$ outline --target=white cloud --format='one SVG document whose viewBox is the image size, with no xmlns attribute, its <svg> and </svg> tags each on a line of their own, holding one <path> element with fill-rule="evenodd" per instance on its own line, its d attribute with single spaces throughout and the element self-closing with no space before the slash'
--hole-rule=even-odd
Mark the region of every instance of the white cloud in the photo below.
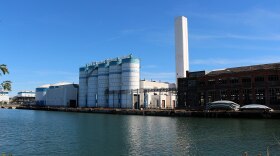
<svg viewBox="0 0 280 156">
<path fill-rule="evenodd" d="M 231 39 L 248 40 L 258 40 L 275 41 L 280 41 L 280 34 L 273 35 L 267 36 L 263 36 L 259 35 L 259 36 L 248 35 L 232 34 L 221 34 L 219 35 L 190 35 L 190 38 L 193 39 L 201 40 L 214 39 Z"/>
<path fill-rule="evenodd" d="M 257 64 L 274 63 L 280 62 L 280 56 L 267 56 L 265 57 L 260 57 L 256 58 L 256 57 L 241 59 L 230 59 L 218 58 L 200 59 L 195 59 L 190 61 L 190 64 L 195 65 L 244 65 Z"/>
</svg>

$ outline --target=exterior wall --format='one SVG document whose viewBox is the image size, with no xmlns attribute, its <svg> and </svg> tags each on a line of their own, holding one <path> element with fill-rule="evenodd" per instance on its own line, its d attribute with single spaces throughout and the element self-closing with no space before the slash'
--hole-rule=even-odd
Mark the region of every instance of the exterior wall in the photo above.
<svg viewBox="0 0 280 156">
<path fill-rule="evenodd" d="M 98 66 L 96 65 L 91 65 L 93 66 L 89 66 L 89 74 L 87 88 L 88 89 L 87 92 L 87 106 L 90 107 L 96 107 L 97 105 L 97 101 L 98 85 Z"/>
<path fill-rule="evenodd" d="M 58 106 L 69 107 L 70 105 L 71 100 L 75 100 L 76 106 L 77 104 L 77 99 L 78 87 L 72 84 L 70 85 L 66 85 L 60 86 L 53 88 L 48 89 L 46 95 L 46 105 L 49 106 Z"/>
<path fill-rule="evenodd" d="M 280 72 L 279 68 L 272 68 L 272 67 L 268 69 L 248 70 L 231 71 L 214 74 L 198 75 L 194 76 L 190 72 L 188 77 L 184 78 L 178 79 L 178 103 L 180 108 L 195 109 L 204 109 L 206 104 L 213 101 L 220 100 L 228 100 L 236 102 L 242 106 L 248 104 L 254 104 L 252 103 L 262 104 L 266 105 L 274 109 L 280 109 Z M 252 69 L 257 67 L 253 66 L 249 68 Z"/>
<path fill-rule="evenodd" d="M 87 77 L 87 72 L 86 67 L 81 67 L 79 70 L 79 107 L 87 107 L 87 91 L 88 89 L 87 90 L 88 85 L 87 80 L 88 82 Z"/>
<path fill-rule="evenodd" d="M 18 97 L 35 97 L 35 92 L 31 91 L 23 91 L 18 93 Z"/>
<path fill-rule="evenodd" d="M 146 108 L 153 108 L 168 109 L 172 109 L 174 108 L 173 103 L 174 101 L 176 104 L 176 96 L 174 93 L 170 92 L 148 92 L 144 93 L 144 89 L 151 89 L 170 88 L 175 88 L 176 85 L 174 84 L 164 83 L 160 82 L 148 81 L 140 81 L 140 104 L 141 108 L 143 106 Z"/>
<path fill-rule="evenodd" d="M 98 102 L 97 106 L 100 107 L 108 107 L 108 97 L 109 81 L 109 65 L 107 61 L 106 62 L 99 64 L 98 67 L 98 98 L 97 97 Z"/>
<path fill-rule="evenodd" d="M 42 106 L 46 104 L 46 93 L 48 89 L 50 86 L 51 85 L 46 85 L 36 88 L 35 95 L 35 101 L 36 105 Z"/>
<path fill-rule="evenodd" d="M 137 105 L 137 101 L 134 100 L 134 93 L 131 91 L 139 89 L 140 73 L 140 60 L 138 59 L 129 57 L 122 60 L 122 79 L 121 88 L 122 92 L 121 99 L 121 108 L 129 108 L 131 109 L 136 107 L 133 105 Z"/>
<path fill-rule="evenodd" d="M 9 97 L 8 92 L 4 91 L 0 91 L 0 102 L 7 103 L 9 103 Z"/>
<path fill-rule="evenodd" d="M 121 91 L 120 93 L 121 87 L 121 80 L 122 72 L 121 61 L 117 59 L 117 60 L 112 61 L 110 62 L 109 71 L 109 107 L 112 108 L 120 108 L 121 106 Z"/>
</svg>

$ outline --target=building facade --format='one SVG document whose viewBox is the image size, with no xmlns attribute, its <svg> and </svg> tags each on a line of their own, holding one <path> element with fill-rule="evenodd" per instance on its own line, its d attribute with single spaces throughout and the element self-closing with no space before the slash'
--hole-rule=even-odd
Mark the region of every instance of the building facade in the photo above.
<svg viewBox="0 0 280 156">
<path fill-rule="evenodd" d="M 13 103 L 21 104 L 26 105 L 34 105 L 35 103 L 35 92 L 33 91 L 21 91 L 16 94 L 18 95 L 13 98 Z"/>
<path fill-rule="evenodd" d="M 8 104 L 9 102 L 9 92 L 8 91 L 0 90 L 0 103 L 4 104 Z"/>
<path fill-rule="evenodd" d="M 140 83 L 140 92 L 139 90 L 140 99 L 139 97 L 140 103 L 140 107 L 146 108 L 161 109 L 173 109 L 176 107 L 176 103 L 177 99 L 176 98 L 176 85 L 173 83 L 161 82 L 151 81 L 141 80 Z"/>
<path fill-rule="evenodd" d="M 36 88 L 36 93 L 35 97 L 36 101 L 36 105 L 41 106 L 46 106 L 65 107 L 78 107 L 78 92 L 79 88 L 78 84 L 69 83 L 65 82 L 61 82 L 59 83 L 53 84 L 51 85 L 49 84 L 41 86 Z"/>
<path fill-rule="evenodd" d="M 280 63 L 275 63 L 273 64 L 268 64 L 249 66 L 230 68 L 208 72 L 205 71 L 187 72 L 187 78 L 178 78 L 178 108 L 193 109 L 204 109 L 207 103 L 219 100 L 228 100 L 236 102 L 242 106 L 248 104 L 262 104 L 270 107 L 274 109 L 280 109 Z"/>
</svg>

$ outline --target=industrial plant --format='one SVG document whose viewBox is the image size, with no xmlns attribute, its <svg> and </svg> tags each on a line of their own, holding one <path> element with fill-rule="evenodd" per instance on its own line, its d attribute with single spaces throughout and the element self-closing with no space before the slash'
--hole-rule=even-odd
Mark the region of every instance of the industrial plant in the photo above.
<svg viewBox="0 0 280 156">
<path fill-rule="evenodd" d="M 274 109 L 280 109 L 280 84 L 279 80 L 280 74 L 280 63 L 231 68 L 221 70 L 205 71 L 194 71 L 190 72 L 189 63 L 188 34 L 188 29 L 187 18 L 181 15 L 175 19 L 175 31 L 176 79 L 177 83 L 175 84 L 164 82 L 149 81 L 140 79 L 140 59 L 131 55 L 109 59 L 98 62 L 94 61 L 79 68 L 79 85 L 68 83 L 60 83 L 52 85 L 44 85 L 36 89 L 36 104 L 42 106 L 86 107 L 93 108 L 113 108 L 136 109 L 144 108 L 149 109 L 173 109 L 177 108 L 195 110 L 205 110 L 208 104 L 212 104 L 211 108 L 220 105 L 221 101 L 229 100 L 231 102 L 224 102 L 224 105 L 235 103 L 241 106 L 252 104 L 260 104 L 268 106 Z M 257 105 L 249 105 L 251 107 Z"/>
<path fill-rule="evenodd" d="M 79 107 L 91 107 L 114 108 L 126 108 L 130 109 L 149 108 L 175 108 L 176 93 L 170 93 L 168 88 L 173 88 L 174 91 L 175 86 L 168 83 L 153 82 L 145 81 L 144 80 L 140 81 L 140 59 L 139 59 L 130 55 L 128 56 L 105 60 L 100 62 L 93 62 L 84 66 L 80 68 L 79 85 Z"/>
</svg>

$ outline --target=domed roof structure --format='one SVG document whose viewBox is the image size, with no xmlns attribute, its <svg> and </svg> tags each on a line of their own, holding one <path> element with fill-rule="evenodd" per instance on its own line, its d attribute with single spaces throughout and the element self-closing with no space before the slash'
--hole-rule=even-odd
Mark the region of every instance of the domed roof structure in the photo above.
<svg viewBox="0 0 280 156">
<path fill-rule="evenodd" d="M 273 111 L 273 109 L 267 106 L 259 104 L 248 104 L 250 105 L 245 105 L 240 108 L 240 110 L 264 110 Z"/>
<path fill-rule="evenodd" d="M 240 105 L 234 102 L 225 100 L 219 100 L 221 101 L 216 101 L 208 103 L 206 106 L 206 110 L 238 110 L 240 106 Z"/>
</svg>

